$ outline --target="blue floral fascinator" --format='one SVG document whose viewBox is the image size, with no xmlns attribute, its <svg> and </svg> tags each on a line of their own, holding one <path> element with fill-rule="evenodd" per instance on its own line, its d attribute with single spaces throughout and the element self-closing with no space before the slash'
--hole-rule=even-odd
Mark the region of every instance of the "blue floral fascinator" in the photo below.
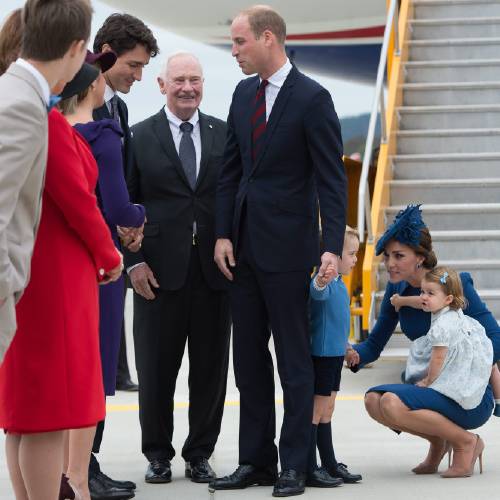
<svg viewBox="0 0 500 500">
<path fill-rule="evenodd" d="M 415 247 L 419 245 L 421 237 L 421 229 L 426 226 L 422 218 L 422 213 L 420 209 L 420 205 L 414 205 L 410 204 L 406 208 L 398 213 L 393 222 L 378 241 L 376 247 L 376 255 L 380 255 L 384 250 L 385 247 L 390 240 L 396 240 L 403 244 Z"/>
</svg>

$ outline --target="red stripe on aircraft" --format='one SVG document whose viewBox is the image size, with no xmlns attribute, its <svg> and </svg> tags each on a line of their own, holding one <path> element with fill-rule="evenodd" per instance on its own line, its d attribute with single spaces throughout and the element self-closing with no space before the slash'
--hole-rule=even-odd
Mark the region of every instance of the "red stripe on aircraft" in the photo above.
<svg viewBox="0 0 500 500">
<path fill-rule="evenodd" d="M 385 28 L 383 25 L 374 27 L 355 29 L 345 30 L 330 32 L 324 32 L 301 34 L 295 34 L 287 35 L 287 40 L 311 40 L 334 39 L 357 38 L 366 38 L 383 36 Z"/>
</svg>

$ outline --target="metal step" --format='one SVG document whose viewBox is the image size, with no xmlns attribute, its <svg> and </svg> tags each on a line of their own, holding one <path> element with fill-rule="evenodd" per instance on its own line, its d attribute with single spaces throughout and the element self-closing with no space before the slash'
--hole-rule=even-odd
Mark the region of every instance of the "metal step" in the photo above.
<svg viewBox="0 0 500 500">
<path fill-rule="evenodd" d="M 492 17 L 488 18 L 482 17 L 470 17 L 466 18 L 436 19 L 416 19 L 409 21 L 409 26 L 412 39 L 417 40 L 465 38 L 468 37 L 474 38 L 487 37 L 500 37 L 500 17 Z"/>
<path fill-rule="evenodd" d="M 413 0 L 414 12 L 415 19 L 438 19 L 461 18 L 465 18 L 469 16 L 473 13 L 475 17 L 479 16 L 486 17 L 500 16 L 500 3 L 496 0 Z"/>
<path fill-rule="evenodd" d="M 400 180 L 394 180 L 390 182 L 390 196 L 391 204 L 396 205 L 411 203 L 454 203 L 458 198 L 469 203 L 494 203 L 500 200 L 500 178 L 477 178 L 475 179 L 446 179 Z"/>
<path fill-rule="evenodd" d="M 500 257 L 500 230 L 460 230 L 438 231 L 432 231 L 432 236 L 433 248 L 438 257 L 442 256 L 447 259 L 456 260 L 466 260 L 483 259 L 486 257 L 494 259 Z"/>
<path fill-rule="evenodd" d="M 500 43 L 500 37 L 490 38 L 469 38 L 449 39 L 427 40 L 412 40 L 407 42 L 409 50 L 409 60 L 414 61 L 454 60 L 473 59 L 493 59 L 498 58 Z"/>
<path fill-rule="evenodd" d="M 495 318 L 500 318 L 500 289 L 476 289 L 476 290 L 481 298 L 486 304 L 489 310 Z M 376 292 L 376 315 L 377 317 L 380 309 L 380 305 L 382 301 L 384 295 L 384 291 Z"/>
<path fill-rule="evenodd" d="M 448 129 L 426 130 L 409 130 L 397 132 L 397 152 L 406 154 L 427 153 L 459 153 L 500 152 L 500 128 L 490 129 Z"/>
<path fill-rule="evenodd" d="M 494 289 L 500 285 L 500 260 L 446 260 L 444 259 L 439 261 L 439 265 L 447 266 L 459 272 L 468 272 L 472 277 L 474 281 L 475 287 L 482 289 Z M 385 289 L 388 281 L 388 275 L 385 266 L 382 262 L 379 266 L 378 279 L 379 289 Z M 443 255 L 441 252 L 439 255 Z"/>
<path fill-rule="evenodd" d="M 402 85 L 403 93 L 403 106 L 409 106 L 453 105 L 482 105 L 486 104 L 495 105 L 499 104 L 500 90 L 500 81 L 490 82 L 454 82 L 432 83 L 407 83 Z"/>
<path fill-rule="evenodd" d="M 424 220 L 432 232 L 439 231 L 453 230 L 455 231 L 475 229 L 480 230 L 497 230 L 499 226 L 500 214 L 500 203 L 480 203 L 476 204 L 458 203 L 453 204 L 426 204 L 422 206 Z M 406 207 L 406 205 L 393 206 L 387 207 L 385 211 L 386 215 L 387 221 L 392 221 L 397 213 Z M 461 198 L 457 196 L 457 202 Z"/>
<path fill-rule="evenodd" d="M 410 106 L 397 108 L 397 114 L 399 118 L 399 125 L 401 130 L 439 129 L 470 128 L 492 128 L 500 126 L 500 105 L 468 105 L 450 106 Z"/>
<path fill-rule="evenodd" d="M 417 154 L 397 155 L 392 157 L 392 161 L 393 175 L 394 179 L 406 180 L 415 179 L 426 179 L 430 178 L 439 179 L 470 178 L 500 176 L 500 152 L 498 153 L 478 153 L 424 154 Z"/>
<path fill-rule="evenodd" d="M 427 83 L 454 82 L 474 82 L 481 81 L 483 82 L 500 81 L 500 59 L 467 59 L 463 60 L 412 61 L 406 62 L 404 66 L 406 83 Z"/>
</svg>

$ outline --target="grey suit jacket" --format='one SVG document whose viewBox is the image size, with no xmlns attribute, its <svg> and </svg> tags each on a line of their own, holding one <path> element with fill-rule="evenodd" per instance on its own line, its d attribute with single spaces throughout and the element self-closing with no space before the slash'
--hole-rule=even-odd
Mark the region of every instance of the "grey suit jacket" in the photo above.
<svg viewBox="0 0 500 500">
<path fill-rule="evenodd" d="M 35 238 L 40 218 L 42 193 L 47 159 L 48 135 L 47 109 L 39 83 L 29 71 L 14 63 L 0 79 L 0 299 L 5 299 L 5 303 L 0 308 L 0 364 L 14 335 L 16 328 L 15 305 L 29 281 L 30 265 Z"/>
</svg>

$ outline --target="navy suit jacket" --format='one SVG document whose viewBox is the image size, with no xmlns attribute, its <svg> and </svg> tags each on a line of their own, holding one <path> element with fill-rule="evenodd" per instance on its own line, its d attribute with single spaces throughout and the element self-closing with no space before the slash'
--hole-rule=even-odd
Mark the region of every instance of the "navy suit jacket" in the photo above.
<svg viewBox="0 0 500 500">
<path fill-rule="evenodd" d="M 319 263 L 319 229 L 318 204 L 321 211 L 323 249 L 341 256 L 346 222 L 346 177 L 342 157 L 343 152 L 340 126 L 329 91 L 293 67 L 278 94 L 267 124 L 264 143 L 254 163 L 251 157 L 251 118 L 255 96 L 259 85 L 259 76 L 254 76 L 240 82 L 234 92 L 228 119 L 228 131 L 223 166 L 218 184 L 216 204 L 216 238 L 230 238 L 237 254 L 242 208 L 246 203 L 246 221 L 254 257 L 258 266 L 266 272 L 285 272 L 309 269 Z"/>
</svg>

